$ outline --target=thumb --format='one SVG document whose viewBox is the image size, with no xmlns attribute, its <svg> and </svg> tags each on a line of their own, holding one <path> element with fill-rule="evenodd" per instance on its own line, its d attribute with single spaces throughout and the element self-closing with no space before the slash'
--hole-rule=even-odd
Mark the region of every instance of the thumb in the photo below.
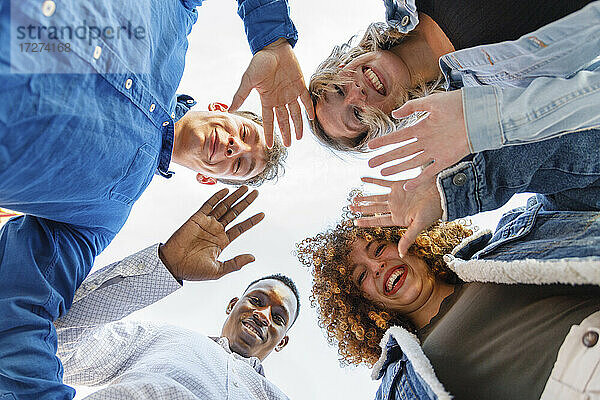
<svg viewBox="0 0 600 400">
<path fill-rule="evenodd" d="M 397 109 L 392 111 L 392 116 L 397 119 L 403 118 L 408 116 L 417 111 L 424 111 L 420 99 L 414 99 L 416 100 L 411 100 L 405 103 L 404 105 Z"/>
<path fill-rule="evenodd" d="M 408 250 L 412 244 L 416 241 L 416 239 L 421 231 L 421 227 L 416 227 L 413 221 L 399 241 L 398 244 L 398 252 L 401 257 L 405 257 L 408 252 Z"/>
<path fill-rule="evenodd" d="M 238 110 L 250 93 L 253 88 L 248 78 L 246 73 L 243 74 L 239 87 L 235 94 L 234 94 L 232 102 L 229 108 L 229 112 L 233 112 Z"/>
<path fill-rule="evenodd" d="M 244 266 L 254 261 L 255 261 L 255 257 L 250 254 L 242 254 L 224 262 L 221 266 L 221 277 L 232 272 L 240 270 Z"/>
</svg>

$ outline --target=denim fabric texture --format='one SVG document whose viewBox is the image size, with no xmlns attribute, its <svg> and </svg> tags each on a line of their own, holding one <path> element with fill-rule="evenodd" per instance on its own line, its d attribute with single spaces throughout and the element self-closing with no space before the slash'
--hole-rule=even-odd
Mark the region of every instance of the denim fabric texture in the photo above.
<svg viewBox="0 0 600 400">
<path fill-rule="evenodd" d="M 182 77 L 188 43 L 186 38 L 197 18 L 196 8 L 202 0 L 97 1 L 93 3 L 70 0 L 50 2 L 24 0 L 0 2 L 0 175 L 0 206 L 29 214 L 8 222 L 0 232 L 0 397 L 23 399 L 72 399 L 75 391 L 62 383 L 62 365 L 55 355 L 57 342 L 53 321 L 69 309 L 76 289 L 89 272 L 95 258 L 110 242 L 125 222 L 132 206 L 151 181 L 155 173 L 168 178 L 173 142 L 173 125 L 194 102 L 185 96 L 178 105 L 175 93 Z M 132 46 L 102 38 L 73 41 L 68 56 L 44 53 L 44 57 L 11 59 L 12 17 L 18 15 L 40 26 L 70 26 L 84 21 L 97 26 L 114 26 L 116 15 L 127 19 L 127 10 L 137 10 L 141 4 L 149 4 L 149 9 L 140 11 L 137 20 L 145 30 L 150 47 L 133 54 L 127 52 Z M 264 43 L 289 16 L 286 1 L 240 1 L 244 6 L 246 23 L 259 25 L 248 33 L 250 42 Z M 264 7 L 266 11 L 284 13 L 280 16 L 269 15 L 251 7 Z M 47 68 L 49 73 L 25 73 Z"/>
<path fill-rule="evenodd" d="M 600 2 L 596 1 L 576 12 L 516 40 L 466 49 L 447 54 L 440 58 L 440 65 L 449 90 L 463 88 L 463 102 L 467 129 L 472 153 L 495 149 L 505 146 L 534 142 L 571 132 L 600 127 L 600 115 L 597 111 L 600 98 Z"/>
</svg>

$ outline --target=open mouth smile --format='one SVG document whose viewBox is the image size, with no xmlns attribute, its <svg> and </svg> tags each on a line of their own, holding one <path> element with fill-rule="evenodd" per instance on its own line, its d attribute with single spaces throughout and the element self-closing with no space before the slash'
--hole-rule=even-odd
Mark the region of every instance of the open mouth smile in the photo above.
<svg viewBox="0 0 600 400">
<path fill-rule="evenodd" d="M 407 273 L 407 269 L 405 265 L 390 269 L 386 275 L 384 281 L 384 293 L 389 296 L 395 294 L 403 285 L 405 281 Z"/>
<path fill-rule="evenodd" d="M 242 321 L 242 324 L 251 332 L 255 335 L 262 341 L 264 341 L 263 335 L 261 330 L 251 321 Z"/>
<path fill-rule="evenodd" d="M 362 69 L 363 75 L 367 78 L 367 82 L 371 85 L 373 89 L 379 93 L 380 95 L 385 96 L 386 94 L 386 89 L 377 73 L 369 67 L 365 66 Z"/>
</svg>

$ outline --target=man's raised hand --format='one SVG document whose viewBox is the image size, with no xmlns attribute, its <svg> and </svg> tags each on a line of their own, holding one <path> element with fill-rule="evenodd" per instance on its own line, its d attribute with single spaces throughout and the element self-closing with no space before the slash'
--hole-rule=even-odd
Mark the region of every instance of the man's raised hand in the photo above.
<svg viewBox="0 0 600 400">
<path fill-rule="evenodd" d="M 242 186 L 228 196 L 229 189 L 222 189 L 215 194 L 171 236 L 167 242 L 159 248 L 160 258 L 176 279 L 181 280 L 213 280 L 240 269 L 245 265 L 255 260 L 251 254 L 242 254 L 224 262 L 217 260 L 222 250 L 243 233 L 247 231 L 260 222 L 264 217 L 264 213 L 259 213 L 225 230 L 230 223 L 258 197 L 256 189 L 243 197 L 248 190 L 247 186 Z"/>
</svg>

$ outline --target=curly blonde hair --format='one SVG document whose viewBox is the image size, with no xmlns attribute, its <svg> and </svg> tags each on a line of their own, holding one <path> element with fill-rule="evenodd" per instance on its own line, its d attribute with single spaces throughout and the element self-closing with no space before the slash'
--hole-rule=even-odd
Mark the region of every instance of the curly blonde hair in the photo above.
<svg viewBox="0 0 600 400">
<path fill-rule="evenodd" d="M 332 345 L 337 345 L 341 363 L 347 365 L 364 363 L 371 366 L 376 362 L 381 352 L 379 344 L 386 330 L 391 326 L 402 326 L 412 332 L 416 332 L 414 325 L 405 317 L 397 313 L 387 310 L 381 305 L 366 299 L 351 279 L 351 271 L 349 266 L 353 263 L 349 260 L 352 243 L 359 238 L 369 241 L 378 240 L 397 243 L 407 228 L 397 227 L 363 228 L 354 226 L 353 221 L 347 217 L 334 228 L 298 243 L 296 254 L 302 264 L 311 269 L 313 280 L 311 295 L 311 306 L 317 309 L 319 326 L 326 331 L 328 342 Z M 443 256 L 448 253 L 465 238 L 473 232 L 457 222 L 443 223 L 439 222 L 419 235 L 414 244 L 409 248 L 409 253 L 421 258 L 429 267 L 433 275 L 449 283 L 458 283 L 459 279 L 454 272 L 449 269 L 443 260 Z"/>
<path fill-rule="evenodd" d="M 343 67 L 361 55 L 379 50 L 389 50 L 401 44 L 404 39 L 410 35 L 401 32 L 383 22 L 375 22 L 368 26 L 365 33 L 358 43 L 354 46 L 355 36 L 340 46 L 335 46 L 330 54 L 317 68 L 309 80 L 309 91 L 314 106 L 328 92 L 335 92 L 335 85 L 342 87 L 349 82 L 338 74 Z M 367 143 L 370 139 L 387 134 L 404 126 L 406 122 L 389 116 L 375 107 L 364 107 L 360 112 L 360 119 L 367 129 L 354 138 L 333 138 L 326 133 L 316 115 L 313 120 L 309 120 L 311 130 L 323 145 L 339 151 L 362 152 L 367 151 Z M 431 82 L 421 82 L 414 88 L 406 88 L 405 94 L 396 100 L 396 108 L 400 106 L 409 100 L 422 97 L 441 90 L 441 79 L 437 79 Z"/>
</svg>

